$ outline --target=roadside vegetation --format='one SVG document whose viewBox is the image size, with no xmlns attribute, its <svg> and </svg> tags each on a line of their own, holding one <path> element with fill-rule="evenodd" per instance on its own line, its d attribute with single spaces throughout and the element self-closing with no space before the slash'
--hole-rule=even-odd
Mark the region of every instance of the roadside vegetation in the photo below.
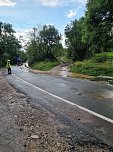
<svg viewBox="0 0 113 152">
<path fill-rule="evenodd" d="M 102 1 L 95 0 L 93 1 L 88 1 L 86 7 L 87 9 L 85 13 L 85 16 L 81 18 L 78 20 L 72 21 L 71 23 L 67 25 L 65 29 L 65 33 L 66 37 L 67 37 L 66 42 L 68 49 L 68 56 L 70 56 L 74 63 L 71 67 L 71 72 L 94 76 L 104 75 L 113 76 L 113 65 L 112 61 L 113 55 L 113 28 L 112 24 L 113 14 L 113 10 L 112 5 L 113 7 L 113 2 L 101 0 Z"/>
<path fill-rule="evenodd" d="M 88 75 L 93 76 L 97 76 L 101 75 L 102 77 L 102 75 L 113 76 L 113 53 L 111 52 L 109 53 L 102 53 L 96 54 L 91 58 L 89 60 L 79 61 L 74 63 L 71 67 L 71 71 L 75 73 L 79 73 Z"/>
<path fill-rule="evenodd" d="M 71 58 L 70 58 L 67 56 L 63 56 L 62 58 L 61 56 L 61 61 L 65 63 L 71 63 L 72 62 Z"/>
<path fill-rule="evenodd" d="M 27 50 L 29 66 L 35 69 L 42 70 L 46 71 L 49 70 L 54 67 L 60 64 L 58 58 L 62 55 L 63 51 L 63 48 L 60 42 L 61 40 L 61 35 L 55 27 L 56 26 L 50 25 L 43 25 L 45 26 L 34 28 L 33 29 L 31 33 L 30 31 L 30 40 L 27 46 Z"/>
<path fill-rule="evenodd" d="M 35 62 L 35 63 L 31 65 L 31 68 L 44 71 L 47 71 L 55 67 L 56 66 L 57 66 L 61 63 L 57 61 L 52 61 L 44 60 L 46 61 L 39 62 Z"/>
</svg>

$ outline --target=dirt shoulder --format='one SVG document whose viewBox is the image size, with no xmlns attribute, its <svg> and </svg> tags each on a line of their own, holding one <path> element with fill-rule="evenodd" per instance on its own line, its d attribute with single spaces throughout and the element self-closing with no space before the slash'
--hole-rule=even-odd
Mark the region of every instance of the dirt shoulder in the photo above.
<svg viewBox="0 0 113 152">
<path fill-rule="evenodd" d="M 91 152 L 98 152 L 107 151 L 105 152 L 111 151 L 105 146 L 100 146 L 92 144 L 81 145 L 77 143 L 74 145 L 68 144 L 70 143 L 68 139 L 61 136 L 58 132 L 59 128 L 61 129 L 66 127 L 55 119 L 55 116 L 43 107 L 39 105 L 36 107 L 30 104 L 31 100 L 31 99 L 8 84 L 4 78 L 2 74 L 2 71 L 0 71 L 0 152 L 71 152 L 75 151 L 80 152 L 78 151 Z"/>
<path fill-rule="evenodd" d="M 57 130 L 58 127 L 63 127 L 57 121 L 53 120 L 53 115 L 45 109 L 39 105 L 39 107 L 34 107 L 29 104 L 30 100 L 30 99 L 25 96 L 24 94 L 19 92 L 7 83 L 3 76 L 1 70 L 0 73 L 0 152 L 47 152 L 51 151 L 53 152 L 68 151 L 68 144 L 58 135 Z"/>
</svg>

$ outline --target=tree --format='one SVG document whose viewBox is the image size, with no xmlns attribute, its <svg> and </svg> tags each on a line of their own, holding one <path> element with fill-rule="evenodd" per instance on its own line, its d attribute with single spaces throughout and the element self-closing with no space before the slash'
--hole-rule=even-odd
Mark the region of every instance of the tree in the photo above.
<svg viewBox="0 0 113 152">
<path fill-rule="evenodd" d="M 27 47 L 27 50 L 29 58 L 29 64 L 32 64 L 37 61 L 42 61 L 47 59 L 51 60 L 56 59 L 56 58 L 60 53 L 62 45 L 61 45 L 60 41 L 61 37 L 58 31 L 54 26 L 50 25 L 46 26 L 45 24 L 42 28 L 33 28 L 33 30 L 30 34 L 30 39 L 29 43 Z"/>
<path fill-rule="evenodd" d="M 16 59 L 17 52 L 21 47 L 20 43 L 19 42 L 15 36 L 14 35 L 15 31 L 13 29 L 11 24 L 8 24 L 0 22 L 0 59 L 1 63 L 0 63 L 2 66 L 5 62 L 5 60 L 9 58 L 12 62 L 13 64 L 15 61 L 15 57 Z"/>
<path fill-rule="evenodd" d="M 86 50 L 86 45 L 87 44 L 83 43 L 82 38 L 82 30 L 83 26 L 84 18 L 79 19 L 81 20 L 76 20 L 72 22 L 71 23 L 71 24 L 66 26 L 65 30 L 65 34 L 67 38 L 66 40 L 66 44 L 68 48 L 69 52 L 69 54 L 72 58 L 74 60 L 81 60 L 85 58 Z"/>
<path fill-rule="evenodd" d="M 40 34 L 41 40 L 44 45 L 45 47 L 46 45 L 46 51 L 45 49 L 46 53 L 46 57 L 49 59 L 54 59 L 55 56 L 54 55 L 52 51 L 58 46 L 58 48 L 60 43 L 61 37 L 61 36 L 58 31 L 54 26 L 50 25 L 44 25 L 42 31 L 41 29 Z"/>
<path fill-rule="evenodd" d="M 29 65 L 32 65 L 34 62 L 44 60 L 45 58 L 44 45 L 43 44 L 40 36 L 39 33 L 40 32 L 42 28 L 38 26 L 37 28 L 33 28 L 31 32 L 29 34 L 29 41 L 27 45 L 27 49 L 28 59 Z"/>
<path fill-rule="evenodd" d="M 111 0 L 92 0 L 88 0 L 87 5 L 87 10 L 85 16 L 84 28 L 84 32 L 83 39 L 85 43 L 88 43 L 88 48 L 90 53 L 96 53 L 110 51 L 113 49 L 113 1 Z"/>
</svg>

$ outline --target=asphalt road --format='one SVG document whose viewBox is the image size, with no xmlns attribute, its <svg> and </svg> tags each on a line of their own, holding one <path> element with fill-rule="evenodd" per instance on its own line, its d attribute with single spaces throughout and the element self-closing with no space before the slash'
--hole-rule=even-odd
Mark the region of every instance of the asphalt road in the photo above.
<svg viewBox="0 0 113 152">
<path fill-rule="evenodd" d="M 62 113 L 69 117 L 71 119 L 75 121 L 79 121 L 79 125 L 85 129 L 86 131 L 105 142 L 106 143 L 113 146 L 113 92 L 113 86 L 108 85 L 89 81 L 90 80 L 83 80 L 79 79 L 69 78 L 58 77 L 40 74 L 34 74 L 29 72 L 25 67 L 16 66 L 12 68 L 12 75 L 6 75 L 6 78 L 9 82 L 11 84 L 26 94 L 31 98 L 35 100 L 34 104 L 36 104 L 36 102 L 40 102 L 44 107 L 49 109 L 52 112 L 57 114 L 62 111 Z"/>
</svg>

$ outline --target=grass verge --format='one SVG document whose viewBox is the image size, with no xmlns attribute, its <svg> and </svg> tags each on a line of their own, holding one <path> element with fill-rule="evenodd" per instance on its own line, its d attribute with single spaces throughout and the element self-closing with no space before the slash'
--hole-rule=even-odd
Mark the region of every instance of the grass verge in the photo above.
<svg viewBox="0 0 113 152">
<path fill-rule="evenodd" d="M 57 61 L 44 61 L 40 62 L 37 62 L 32 65 L 31 64 L 31 68 L 43 71 L 47 71 L 59 65 L 60 63 Z"/>
<path fill-rule="evenodd" d="M 85 60 L 81 62 L 79 61 L 80 62 L 76 62 L 71 66 L 70 70 L 71 68 L 71 72 L 83 74 L 93 76 L 97 76 L 101 75 L 104 76 L 102 75 L 109 76 L 113 76 L 113 59 L 111 60 L 109 60 L 110 56 L 112 58 L 113 56 L 112 55 L 113 53 L 101 53 L 103 54 L 99 53 L 101 54 L 96 54 L 94 57 L 89 60 Z"/>
</svg>

